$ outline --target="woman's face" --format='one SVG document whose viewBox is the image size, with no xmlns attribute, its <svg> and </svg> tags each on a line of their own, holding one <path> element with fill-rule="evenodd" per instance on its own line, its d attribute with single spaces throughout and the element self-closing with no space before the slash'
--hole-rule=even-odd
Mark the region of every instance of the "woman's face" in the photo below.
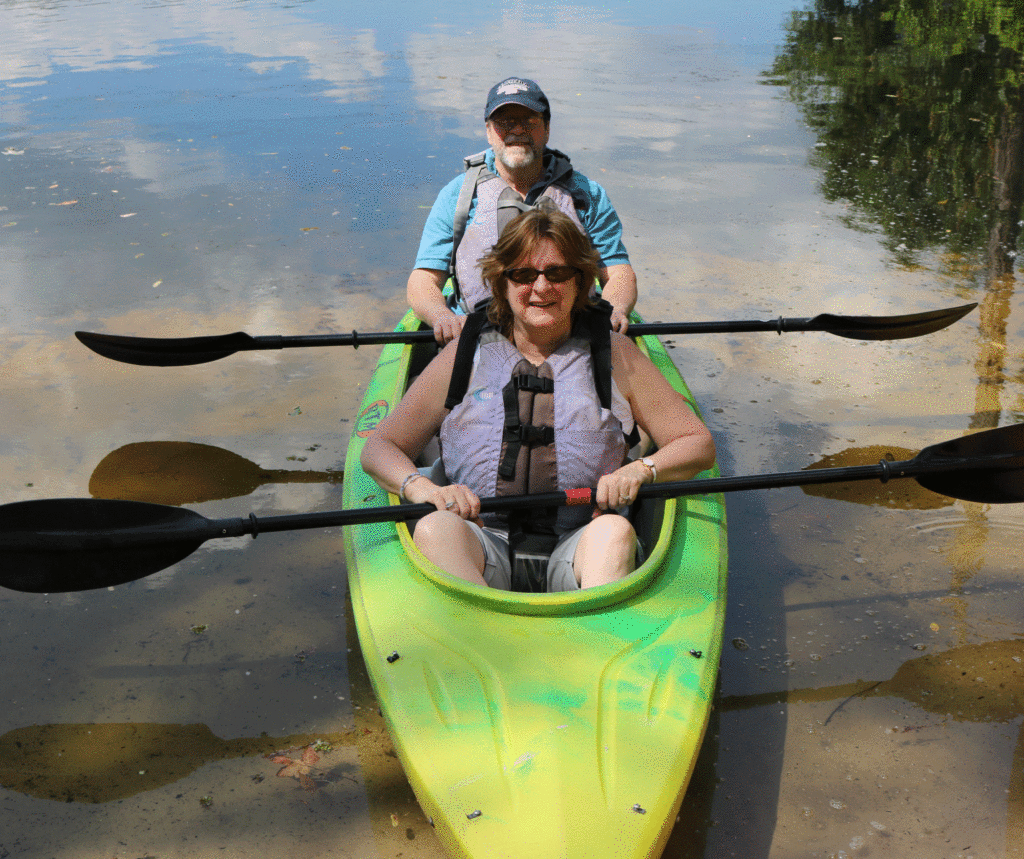
<svg viewBox="0 0 1024 859">
<path fill-rule="evenodd" d="M 580 280 L 578 273 L 561 283 L 550 281 L 544 274 L 540 273 L 532 283 L 520 284 L 506 277 L 508 300 L 513 317 L 517 323 L 529 329 L 556 329 L 571 324 L 571 312 L 576 299 Z M 531 268 L 541 272 L 546 269 L 567 265 L 564 256 L 550 239 L 541 239 L 531 253 L 516 262 L 510 269 Z"/>
</svg>

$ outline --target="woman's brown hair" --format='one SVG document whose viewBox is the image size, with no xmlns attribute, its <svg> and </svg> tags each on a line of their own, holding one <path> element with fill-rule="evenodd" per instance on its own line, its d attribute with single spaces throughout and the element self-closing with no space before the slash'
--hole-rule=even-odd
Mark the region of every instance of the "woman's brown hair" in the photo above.
<svg viewBox="0 0 1024 859">
<path fill-rule="evenodd" d="M 511 336 L 513 321 L 512 311 L 507 297 L 508 281 L 504 273 L 529 256 L 541 241 L 550 240 L 565 258 L 565 264 L 579 269 L 581 273 L 577 278 L 577 292 L 572 310 L 574 314 L 590 302 L 591 285 L 595 283 L 602 267 L 600 258 L 589 239 L 567 215 L 555 208 L 541 207 L 522 213 L 507 224 L 498 241 L 480 261 L 482 279 L 490 286 L 492 297 L 488 310 L 488 318 L 506 338 Z"/>
</svg>

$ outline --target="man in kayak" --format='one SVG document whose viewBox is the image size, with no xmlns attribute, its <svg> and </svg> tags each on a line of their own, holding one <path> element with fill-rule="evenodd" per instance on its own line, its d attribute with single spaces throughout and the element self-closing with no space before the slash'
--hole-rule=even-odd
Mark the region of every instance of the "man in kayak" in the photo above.
<svg viewBox="0 0 1024 859">
<path fill-rule="evenodd" d="M 687 403 L 629 338 L 611 330 L 591 299 L 590 288 L 601 266 L 601 258 L 570 217 L 545 205 L 518 216 L 506 228 L 492 251 L 482 258 L 481 272 L 493 295 L 487 314 L 490 330 L 475 313 L 457 342 L 449 343 L 416 379 L 398 405 L 371 433 L 361 454 L 361 465 L 380 485 L 413 503 L 432 503 L 438 510 L 417 522 L 413 538 L 426 557 L 447 573 L 477 584 L 516 590 L 572 590 L 616 581 L 634 571 L 638 540 L 629 519 L 616 513 L 629 509 L 644 482 L 688 479 L 714 464 L 714 446 L 708 430 Z M 480 498 L 595 486 L 597 510 L 580 505 L 525 511 L 519 516 L 480 513 Z M 514 547 L 519 536 L 534 537 L 545 532 L 553 538 L 540 576 L 528 569 L 525 586 L 517 583 Z M 440 437 L 442 460 L 427 477 L 414 462 L 435 434 Z M 648 458 L 625 460 L 637 425 L 652 439 L 658 449 Z M 460 390 L 461 367 L 470 375 Z"/>
<path fill-rule="evenodd" d="M 467 312 L 488 295 L 478 268 L 479 259 L 494 245 L 507 222 L 546 196 L 575 221 L 592 242 L 600 257 L 599 277 L 603 297 L 613 306 L 612 327 L 624 332 L 637 297 L 636 277 L 622 241 L 622 225 L 603 188 L 572 168 L 567 155 L 547 147 L 550 129 L 550 102 L 535 81 L 514 77 L 499 82 L 489 92 L 485 109 L 485 130 L 490 149 L 466 159 L 466 173 L 452 180 L 439 194 L 425 224 L 414 268 L 407 283 L 407 299 L 417 317 L 432 327 L 439 344 L 447 343 L 459 334 L 466 317 L 448 307 L 441 291 L 450 276 L 456 281 L 461 309 Z"/>
</svg>

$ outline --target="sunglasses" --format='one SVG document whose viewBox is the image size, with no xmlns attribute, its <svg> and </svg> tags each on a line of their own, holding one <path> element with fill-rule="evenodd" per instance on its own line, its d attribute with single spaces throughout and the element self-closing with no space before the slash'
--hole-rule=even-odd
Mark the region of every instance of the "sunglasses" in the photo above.
<svg viewBox="0 0 1024 859">
<path fill-rule="evenodd" d="M 537 114 L 525 117 L 492 117 L 489 121 L 507 133 L 513 129 L 519 127 L 529 130 L 533 130 L 539 128 L 543 120 L 542 115 Z"/>
<path fill-rule="evenodd" d="M 523 285 L 534 283 L 541 274 L 551 283 L 563 283 L 578 275 L 582 275 L 582 271 L 576 267 L 565 265 L 552 266 L 542 270 L 530 267 L 511 269 L 503 272 L 504 276 L 512 282 Z"/>
</svg>

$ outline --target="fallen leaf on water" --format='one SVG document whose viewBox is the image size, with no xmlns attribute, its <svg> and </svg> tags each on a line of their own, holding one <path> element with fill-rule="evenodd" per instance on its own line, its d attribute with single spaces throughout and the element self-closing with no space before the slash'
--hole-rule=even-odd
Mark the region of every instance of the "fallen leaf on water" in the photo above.
<svg viewBox="0 0 1024 859">
<path fill-rule="evenodd" d="M 112 166 L 108 166 L 103 168 L 100 172 L 106 173 L 110 173 L 114 171 Z"/>
<path fill-rule="evenodd" d="M 134 258 L 137 259 L 142 258 L 140 257 L 144 256 L 144 253 L 137 253 Z"/>
<path fill-rule="evenodd" d="M 50 203 L 50 205 L 59 206 L 67 206 L 76 204 L 79 201 L 75 200 L 68 200 L 63 202 L 55 203 Z"/>
<path fill-rule="evenodd" d="M 162 283 L 162 280 L 158 280 L 152 284 L 152 287 L 155 288 L 159 287 Z"/>
<path fill-rule="evenodd" d="M 55 184 L 50 185 L 48 189 L 53 190 L 51 189 L 55 189 L 59 187 L 59 184 L 55 183 Z"/>
<path fill-rule="evenodd" d="M 399 823 L 399 820 L 396 814 L 391 813 L 390 818 L 391 816 L 391 822 L 393 827 L 398 827 Z"/>
<path fill-rule="evenodd" d="M 932 622 L 930 626 L 931 631 L 936 632 L 940 630 L 940 627 L 938 623 Z"/>
<path fill-rule="evenodd" d="M 286 778 L 290 777 L 298 780 L 303 789 L 310 791 L 316 791 L 315 781 L 309 775 L 313 767 L 319 760 L 319 756 L 312 745 L 304 749 L 300 758 L 296 759 L 280 754 L 270 757 L 271 762 L 285 765 L 277 773 L 277 777 Z"/>
<path fill-rule="evenodd" d="M 304 231 L 312 231 L 317 230 L 320 228 L 316 227 L 302 227 L 301 230 Z"/>
<path fill-rule="evenodd" d="M 121 218 L 127 218 L 135 216 L 138 213 L 132 212 L 130 213 L 125 213 L 120 215 Z"/>
</svg>

